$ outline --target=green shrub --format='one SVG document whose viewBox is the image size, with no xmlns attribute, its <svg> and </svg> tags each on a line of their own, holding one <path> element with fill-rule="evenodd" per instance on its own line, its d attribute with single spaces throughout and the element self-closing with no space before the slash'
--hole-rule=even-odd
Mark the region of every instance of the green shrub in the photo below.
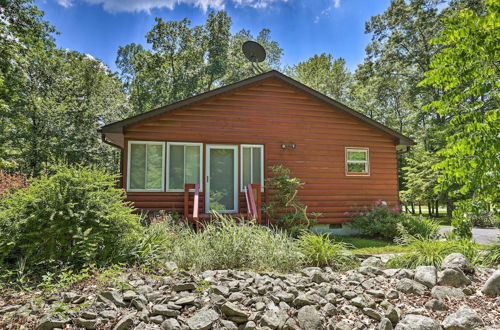
<svg viewBox="0 0 500 330">
<path fill-rule="evenodd" d="M 14 265 L 19 258 L 24 258 L 30 269 L 46 270 L 50 267 L 63 265 L 78 268 L 90 264 L 111 263 L 117 256 L 119 251 L 128 246 L 137 238 L 140 230 L 139 216 L 132 213 L 132 207 L 124 201 L 124 191 L 115 187 L 116 177 L 92 168 L 76 166 L 70 167 L 59 166 L 56 173 L 51 176 L 43 176 L 35 180 L 26 188 L 18 190 L 1 200 L 0 209 L 0 264 Z"/>
<path fill-rule="evenodd" d="M 423 217 L 416 217 L 405 213 L 401 213 L 399 208 L 390 208 L 382 204 L 382 202 L 377 202 L 376 206 L 370 208 L 366 208 L 348 214 L 353 220 L 352 225 L 361 231 L 363 235 L 374 237 L 380 237 L 391 240 L 402 235 L 407 234 L 429 238 L 433 237 L 437 234 L 439 225 L 437 221 Z"/>
<path fill-rule="evenodd" d="M 345 269 L 356 264 L 355 259 L 347 250 L 347 244 L 342 242 L 336 242 L 330 239 L 328 234 L 319 235 L 311 233 L 306 233 L 300 236 L 298 244 L 300 253 L 302 253 L 304 257 L 304 262 L 306 265 L 320 267 L 330 266 L 336 269 Z"/>
<path fill-rule="evenodd" d="M 500 243 L 497 242 L 489 247 L 488 248 L 481 262 L 483 265 L 492 267 L 496 266 L 500 264 Z"/>
<path fill-rule="evenodd" d="M 268 270 L 287 271 L 297 269 L 301 263 L 301 259 L 295 251 L 295 242 L 282 232 L 273 230 L 267 227 L 257 225 L 252 222 L 242 221 L 218 214 L 216 219 L 206 224 L 200 232 L 196 233 L 188 228 L 180 232 L 175 238 L 173 249 L 170 257 L 182 268 L 195 268 L 199 270 L 237 268 L 260 270 Z"/>
<path fill-rule="evenodd" d="M 428 265 L 432 265 L 440 268 L 443 260 L 446 256 L 452 253 L 462 253 L 470 262 L 477 263 L 479 259 L 478 245 L 471 241 L 466 240 L 458 241 L 450 240 L 442 241 L 422 238 L 408 237 L 407 236 L 409 252 L 395 257 L 389 260 L 387 264 L 388 267 L 401 268 L 416 268 L 417 266 Z"/>
</svg>

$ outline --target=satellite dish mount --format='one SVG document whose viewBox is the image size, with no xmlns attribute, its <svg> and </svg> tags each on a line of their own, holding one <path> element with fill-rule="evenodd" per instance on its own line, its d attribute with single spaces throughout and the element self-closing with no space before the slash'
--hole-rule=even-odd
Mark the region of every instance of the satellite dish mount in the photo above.
<svg viewBox="0 0 500 330">
<path fill-rule="evenodd" d="M 258 74 L 262 73 L 265 71 L 257 64 L 264 61 L 266 57 L 266 52 L 264 48 L 257 42 L 248 40 L 248 41 L 244 42 L 242 46 L 242 51 L 245 56 L 251 63 L 253 70 Z"/>
</svg>

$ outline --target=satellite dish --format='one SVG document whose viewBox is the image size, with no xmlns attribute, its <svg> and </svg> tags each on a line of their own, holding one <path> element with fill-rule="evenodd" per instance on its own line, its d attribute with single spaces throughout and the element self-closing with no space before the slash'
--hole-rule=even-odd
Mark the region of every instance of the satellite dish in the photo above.
<svg viewBox="0 0 500 330">
<path fill-rule="evenodd" d="M 264 48 L 258 43 L 257 42 L 248 40 L 249 41 L 244 42 L 242 46 L 242 50 L 245 56 L 250 62 L 254 63 L 258 63 L 264 61 L 266 57 L 266 53 Z"/>
</svg>

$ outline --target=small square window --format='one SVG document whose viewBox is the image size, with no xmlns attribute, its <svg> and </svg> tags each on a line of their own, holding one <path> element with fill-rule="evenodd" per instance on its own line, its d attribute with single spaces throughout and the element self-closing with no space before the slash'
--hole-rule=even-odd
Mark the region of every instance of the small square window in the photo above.
<svg viewBox="0 0 500 330">
<path fill-rule="evenodd" d="M 346 148 L 346 175 L 369 175 L 369 150 L 366 148 Z"/>
</svg>

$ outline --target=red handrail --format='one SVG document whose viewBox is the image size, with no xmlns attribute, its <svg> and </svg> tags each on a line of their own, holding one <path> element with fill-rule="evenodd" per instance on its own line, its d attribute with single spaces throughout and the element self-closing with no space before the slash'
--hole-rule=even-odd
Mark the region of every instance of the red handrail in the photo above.
<svg viewBox="0 0 500 330">
<path fill-rule="evenodd" d="M 199 226 L 199 192 L 200 188 L 199 184 L 185 184 L 184 193 L 184 218 L 188 220 L 194 220 L 195 224 L 197 230 Z M 192 206 L 192 212 L 190 215 L 189 210 L 190 203 L 189 194 L 191 189 L 194 189 L 194 194 Z"/>
<path fill-rule="evenodd" d="M 249 217 L 255 219 L 259 223 L 261 223 L 262 216 L 261 213 L 261 184 L 248 184 L 246 188 L 245 197 L 246 195 L 247 208 L 247 212 Z"/>
</svg>

